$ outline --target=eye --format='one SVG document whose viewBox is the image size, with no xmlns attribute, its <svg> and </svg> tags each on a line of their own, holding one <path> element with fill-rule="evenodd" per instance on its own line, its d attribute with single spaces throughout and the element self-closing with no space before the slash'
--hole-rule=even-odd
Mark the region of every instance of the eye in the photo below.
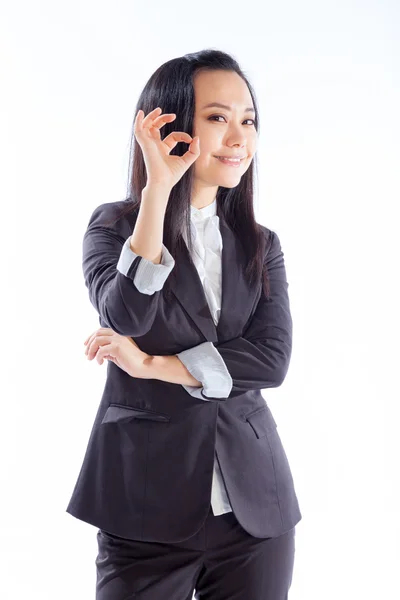
<svg viewBox="0 0 400 600">
<path fill-rule="evenodd" d="M 211 116 L 207 119 L 210 120 L 221 118 L 225 118 L 220 115 L 214 115 L 212 116 Z"/>
<path fill-rule="evenodd" d="M 223 118 L 223 119 L 225 118 L 221 115 L 213 115 L 208 118 L 208 120 L 218 119 L 219 118 Z M 244 121 L 252 121 L 252 125 L 255 125 L 255 120 L 251 119 L 247 119 Z"/>
</svg>

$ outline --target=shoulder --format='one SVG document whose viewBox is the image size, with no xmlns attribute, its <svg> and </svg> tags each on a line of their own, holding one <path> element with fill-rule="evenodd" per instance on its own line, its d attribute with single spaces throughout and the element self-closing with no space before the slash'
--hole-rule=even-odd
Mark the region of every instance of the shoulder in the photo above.
<svg viewBox="0 0 400 600">
<path fill-rule="evenodd" d="M 275 231 L 259 223 L 258 224 L 264 236 L 265 244 L 265 256 L 267 257 L 271 250 L 273 251 L 277 244 L 279 244 L 279 239 Z"/>
</svg>

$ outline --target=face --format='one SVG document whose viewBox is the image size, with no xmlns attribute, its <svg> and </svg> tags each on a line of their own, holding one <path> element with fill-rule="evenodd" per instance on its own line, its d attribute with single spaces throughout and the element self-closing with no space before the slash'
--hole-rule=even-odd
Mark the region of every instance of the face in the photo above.
<svg viewBox="0 0 400 600">
<path fill-rule="evenodd" d="M 236 72 L 219 71 L 202 71 L 197 73 L 194 80 L 195 100 L 195 108 L 193 136 L 199 135 L 200 141 L 200 155 L 194 163 L 194 186 L 198 191 L 205 187 L 216 188 L 215 192 L 219 186 L 230 188 L 237 186 L 242 176 L 249 167 L 256 150 L 258 138 L 254 123 L 255 116 L 252 99 L 247 85 Z M 218 157 L 241 157 L 240 162 L 230 163 L 221 161 Z M 226 107 L 206 106 L 212 103 L 226 104 Z"/>
</svg>

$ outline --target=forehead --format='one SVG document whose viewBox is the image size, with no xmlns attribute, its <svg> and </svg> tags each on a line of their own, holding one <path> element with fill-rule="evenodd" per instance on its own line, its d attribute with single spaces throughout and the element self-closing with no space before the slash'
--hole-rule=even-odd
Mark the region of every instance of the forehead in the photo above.
<svg viewBox="0 0 400 600">
<path fill-rule="evenodd" d="M 246 83 L 236 72 L 218 70 L 216 71 L 206 71 L 201 71 L 196 74 L 193 82 L 195 94 L 196 109 L 201 110 L 204 105 L 214 101 L 237 107 L 240 109 L 253 106 L 252 98 Z"/>
</svg>

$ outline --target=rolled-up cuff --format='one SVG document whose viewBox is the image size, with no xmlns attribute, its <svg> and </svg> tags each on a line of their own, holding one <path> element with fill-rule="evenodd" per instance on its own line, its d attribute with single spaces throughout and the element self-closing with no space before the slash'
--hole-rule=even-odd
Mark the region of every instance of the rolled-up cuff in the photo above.
<svg viewBox="0 0 400 600">
<path fill-rule="evenodd" d="M 127 277 L 130 268 L 133 262 L 137 257 L 141 258 L 134 277 L 133 282 L 138 290 L 142 293 L 152 295 L 157 291 L 161 290 L 167 278 L 175 265 L 174 259 L 163 243 L 162 245 L 161 264 L 156 264 L 148 260 L 133 252 L 130 247 L 131 235 L 125 242 L 122 249 L 117 266 L 117 269 Z"/>
<path fill-rule="evenodd" d="M 183 351 L 177 354 L 178 357 L 194 378 L 201 382 L 203 387 L 182 385 L 188 393 L 193 396 L 206 401 L 216 398 L 228 398 L 233 384 L 232 379 L 224 361 L 220 354 L 212 342 L 205 342 L 197 346 Z"/>
</svg>

